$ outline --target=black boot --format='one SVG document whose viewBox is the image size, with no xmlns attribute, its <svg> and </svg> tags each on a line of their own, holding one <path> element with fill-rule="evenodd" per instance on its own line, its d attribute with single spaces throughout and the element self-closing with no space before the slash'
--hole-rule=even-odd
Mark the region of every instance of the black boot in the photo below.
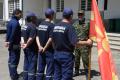
<svg viewBox="0 0 120 80">
<path fill-rule="evenodd" d="M 75 73 L 74 72 L 73 77 L 79 76 L 79 73 Z"/>
<path fill-rule="evenodd" d="M 74 73 L 73 72 L 73 77 L 79 76 L 79 72 L 78 71 Z"/>
</svg>

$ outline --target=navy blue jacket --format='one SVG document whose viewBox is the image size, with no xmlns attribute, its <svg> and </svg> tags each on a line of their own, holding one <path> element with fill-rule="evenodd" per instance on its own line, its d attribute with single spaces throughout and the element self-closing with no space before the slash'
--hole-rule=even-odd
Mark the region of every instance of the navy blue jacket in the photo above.
<svg viewBox="0 0 120 80">
<path fill-rule="evenodd" d="M 13 16 L 11 20 L 8 22 L 7 27 L 6 41 L 6 42 L 10 42 L 10 44 L 12 44 L 13 46 L 13 44 L 17 45 L 20 44 L 21 36 L 21 28 L 19 23 L 19 19 L 17 17 Z"/>
<path fill-rule="evenodd" d="M 56 24 L 53 30 L 52 37 L 55 50 L 58 51 L 73 52 L 74 50 L 74 48 L 78 40 L 77 35 L 74 28 L 71 24 L 63 22 L 59 22 L 61 23 Z"/>
<path fill-rule="evenodd" d="M 26 48 L 28 48 L 33 51 L 37 51 L 36 52 L 38 51 L 36 40 L 36 32 L 37 34 L 36 26 L 32 23 L 28 23 L 23 27 L 22 28 L 21 37 L 23 37 L 26 44 L 29 38 L 33 38 L 33 40 L 29 46 Z"/>
<path fill-rule="evenodd" d="M 38 36 L 42 47 L 44 47 L 46 44 L 48 40 L 52 33 L 53 27 L 54 29 L 54 24 L 50 22 L 46 21 L 43 21 L 39 26 L 37 29 L 37 36 Z M 48 51 L 53 52 L 53 48 L 52 45 L 50 45 L 47 50 Z"/>
</svg>

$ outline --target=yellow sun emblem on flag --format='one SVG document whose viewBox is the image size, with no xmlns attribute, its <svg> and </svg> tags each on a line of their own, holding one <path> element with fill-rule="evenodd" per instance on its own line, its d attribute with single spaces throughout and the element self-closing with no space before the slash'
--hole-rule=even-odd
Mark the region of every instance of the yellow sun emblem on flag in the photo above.
<svg viewBox="0 0 120 80">
<path fill-rule="evenodd" d="M 97 25 L 95 25 L 95 28 L 96 32 L 99 36 L 97 37 L 103 38 L 104 36 L 99 26 Z"/>
<path fill-rule="evenodd" d="M 109 44 L 106 38 L 105 37 L 102 41 L 102 46 L 105 51 L 109 53 L 110 51 Z"/>
<path fill-rule="evenodd" d="M 118 76 L 113 72 L 112 73 L 112 80 L 118 80 Z"/>
<path fill-rule="evenodd" d="M 91 13 L 91 20 L 94 20 L 94 14 L 92 10 Z"/>
<path fill-rule="evenodd" d="M 98 52 L 98 56 L 99 56 L 103 53 L 103 49 L 99 49 Z"/>
</svg>

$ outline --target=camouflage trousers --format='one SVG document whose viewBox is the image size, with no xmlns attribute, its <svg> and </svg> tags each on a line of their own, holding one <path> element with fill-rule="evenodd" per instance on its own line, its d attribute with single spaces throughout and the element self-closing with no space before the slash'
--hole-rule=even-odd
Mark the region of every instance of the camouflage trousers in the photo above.
<svg viewBox="0 0 120 80">
<path fill-rule="evenodd" d="M 75 58 L 75 73 L 79 73 L 80 64 L 80 60 L 82 57 L 83 65 L 85 70 L 88 70 L 89 62 L 89 47 L 85 46 L 80 47 L 82 48 L 77 48 L 74 50 Z"/>
</svg>

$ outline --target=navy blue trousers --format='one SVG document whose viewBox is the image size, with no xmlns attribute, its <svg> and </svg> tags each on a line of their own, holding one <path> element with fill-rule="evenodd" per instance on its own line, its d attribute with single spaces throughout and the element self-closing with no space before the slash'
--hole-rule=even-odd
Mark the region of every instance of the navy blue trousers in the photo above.
<svg viewBox="0 0 120 80">
<path fill-rule="evenodd" d="M 34 51 L 29 49 L 25 49 L 24 52 L 24 65 L 23 69 L 24 67 L 23 79 L 26 80 L 35 80 L 36 78 L 37 62 L 37 52 Z"/>
<path fill-rule="evenodd" d="M 53 55 L 53 53 L 46 51 L 48 52 L 43 53 L 39 53 L 38 58 L 38 65 L 37 78 L 36 80 L 43 80 L 44 76 L 45 68 L 47 65 L 46 72 L 45 80 L 53 80 L 54 64 Z"/>
<path fill-rule="evenodd" d="M 17 80 L 19 76 L 18 75 L 17 68 L 19 63 L 20 57 L 20 49 L 15 49 L 17 50 L 11 49 L 9 51 L 9 55 L 8 64 L 10 76 L 12 80 Z"/>
<path fill-rule="evenodd" d="M 73 53 L 67 52 L 63 52 L 55 51 L 54 56 L 54 69 L 55 67 L 54 72 L 54 80 L 72 80 L 73 72 L 74 61 L 74 57 Z"/>
</svg>

